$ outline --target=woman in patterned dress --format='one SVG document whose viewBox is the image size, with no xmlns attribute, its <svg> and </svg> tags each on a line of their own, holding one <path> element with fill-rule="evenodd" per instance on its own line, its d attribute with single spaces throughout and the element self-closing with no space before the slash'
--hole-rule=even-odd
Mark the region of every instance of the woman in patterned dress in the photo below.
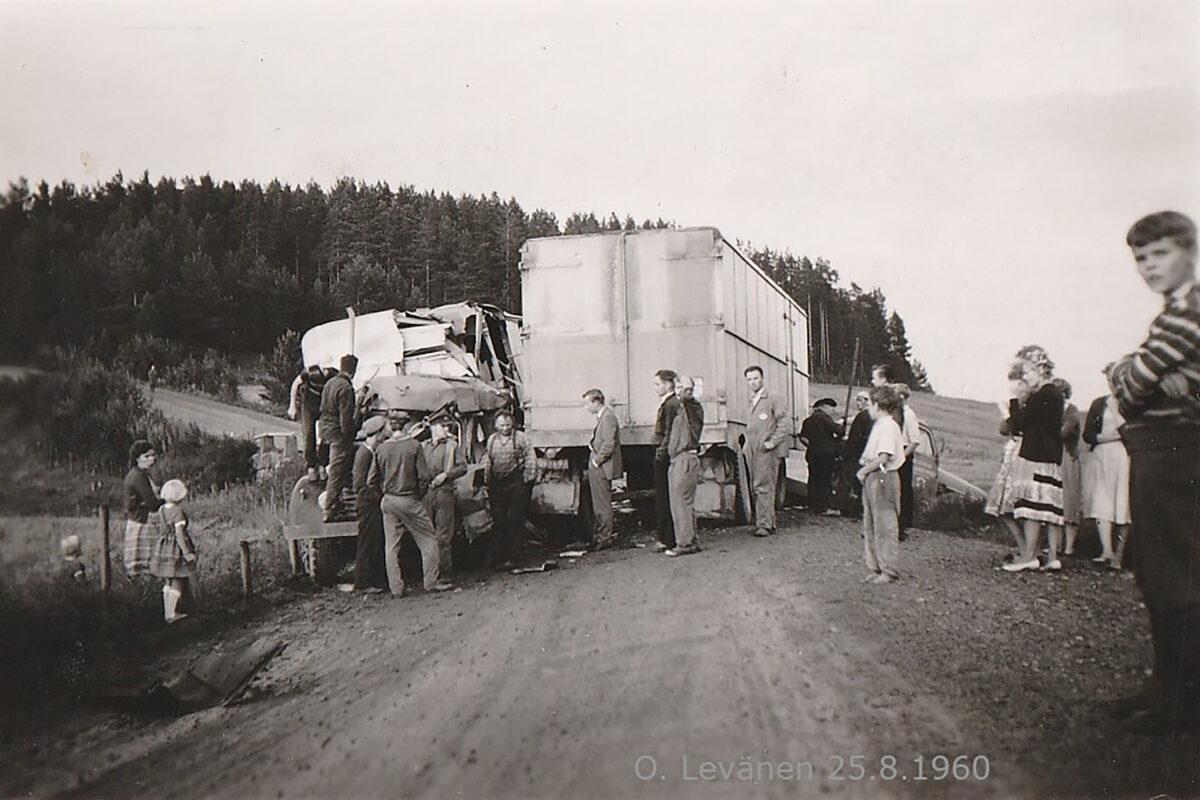
<svg viewBox="0 0 1200 800">
<path fill-rule="evenodd" d="M 161 507 L 163 502 L 159 497 L 149 473 L 156 460 L 156 453 L 152 444 L 145 440 L 136 440 L 129 450 L 130 469 L 124 480 L 125 504 L 127 521 L 123 544 L 123 558 L 125 571 L 130 577 L 147 572 L 158 535 L 158 529 L 149 523 L 149 517 Z"/>
<path fill-rule="evenodd" d="M 1063 524 L 1062 431 L 1064 402 L 1061 391 L 1052 383 L 1054 365 L 1044 349 L 1034 344 L 1018 350 L 1014 367 L 1019 368 L 1022 380 L 1017 384 L 1018 396 L 1010 400 L 1010 418 L 1014 431 L 1022 434 L 1022 443 L 1013 464 L 1010 478 L 1014 496 L 1013 515 L 1022 525 L 1024 545 L 1018 559 L 1002 568 L 1012 572 L 1041 568 L 1050 571 L 1062 569 L 1058 553 Z M 1038 558 L 1042 528 L 1047 530 L 1049 551 L 1046 563 L 1041 565 Z"/>
</svg>

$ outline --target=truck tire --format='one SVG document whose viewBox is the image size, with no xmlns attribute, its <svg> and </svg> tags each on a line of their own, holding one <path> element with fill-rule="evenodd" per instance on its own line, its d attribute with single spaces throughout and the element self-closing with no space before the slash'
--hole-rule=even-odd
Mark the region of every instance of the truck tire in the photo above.
<svg viewBox="0 0 1200 800">
<path fill-rule="evenodd" d="M 306 542 L 307 546 L 308 573 L 314 584 L 324 587 L 331 587 L 335 584 L 338 572 L 339 562 L 336 552 L 336 540 L 330 539 L 311 539 Z"/>
</svg>

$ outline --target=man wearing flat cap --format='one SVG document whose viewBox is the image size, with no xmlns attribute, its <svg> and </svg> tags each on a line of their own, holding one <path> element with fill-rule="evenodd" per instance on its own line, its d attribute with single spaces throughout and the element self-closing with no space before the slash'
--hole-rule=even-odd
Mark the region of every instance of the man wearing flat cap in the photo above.
<svg viewBox="0 0 1200 800">
<path fill-rule="evenodd" d="M 382 490 L 377 474 L 374 482 L 369 480 L 371 467 L 378 444 L 391 437 L 391 430 L 385 416 L 373 416 L 364 423 L 359 433 L 361 443 L 355 452 L 352 473 L 356 504 L 357 535 L 354 586 L 356 590 L 374 593 L 389 588 L 384 565 L 384 532 L 381 508 Z"/>
<path fill-rule="evenodd" d="M 841 439 L 839 426 L 833 417 L 837 404 L 832 398 L 823 398 L 815 402 L 812 414 L 803 422 L 799 438 L 806 449 L 806 460 L 808 467 L 808 506 L 812 512 L 833 516 L 840 513 L 830 507 L 832 480 Z"/>
<path fill-rule="evenodd" d="M 440 572 L 447 575 L 451 567 L 452 542 L 457 524 L 455 481 L 468 473 L 468 466 L 457 436 L 457 425 L 447 412 L 430 418 L 430 437 L 422 446 L 426 460 L 433 475 L 426 500 L 437 535 L 439 546 Z"/>
</svg>

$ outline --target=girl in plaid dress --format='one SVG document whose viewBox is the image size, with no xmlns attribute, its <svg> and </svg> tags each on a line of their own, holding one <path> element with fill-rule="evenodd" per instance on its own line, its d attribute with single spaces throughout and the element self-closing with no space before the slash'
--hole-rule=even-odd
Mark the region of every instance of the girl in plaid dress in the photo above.
<svg viewBox="0 0 1200 800">
<path fill-rule="evenodd" d="M 150 571 L 155 575 L 164 579 L 163 595 L 164 617 L 169 624 L 188 616 L 178 612 L 180 600 L 187 595 L 189 579 L 196 561 L 195 547 L 188 533 L 188 519 L 179 504 L 186 496 L 187 490 L 181 480 L 170 480 L 165 483 L 161 491 L 162 498 L 165 504 L 162 510 L 163 521 L 150 564 Z"/>
</svg>

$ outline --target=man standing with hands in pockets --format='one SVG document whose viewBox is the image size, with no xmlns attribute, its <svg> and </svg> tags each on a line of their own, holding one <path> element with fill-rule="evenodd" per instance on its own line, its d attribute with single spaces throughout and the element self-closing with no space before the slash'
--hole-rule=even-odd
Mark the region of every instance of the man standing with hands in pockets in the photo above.
<svg viewBox="0 0 1200 800">
<path fill-rule="evenodd" d="M 613 409 L 606 405 L 603 393 L 598 389 L 590 389 L 583 394 L 586 410 L 597 419 L 589 446 L 589 457 L 587 477 L 591 500 L 593 523 L 593 535 L 591 550 L 602 550 L 613 546 L 616 538 L 613 529 L 612 480 L 624 473 L 621 451 L 619 422 Z"/>
</svg>

